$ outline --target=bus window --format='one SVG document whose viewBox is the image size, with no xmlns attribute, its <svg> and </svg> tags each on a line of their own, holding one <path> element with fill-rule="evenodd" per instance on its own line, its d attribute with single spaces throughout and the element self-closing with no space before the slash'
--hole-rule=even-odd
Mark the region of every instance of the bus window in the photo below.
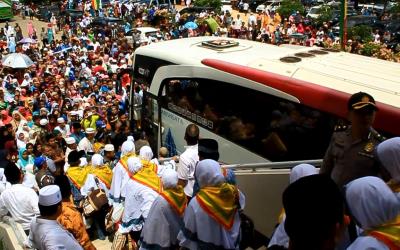
<svg viewBox="0 0 400 250">
<path fill-rule="evenodd" d="M 163 90 L 165 94 L 161 101 L 162 107 L 223 137 L 267 159 L 274 161 L 317 159 L 322 158 L 328 145 L 336 120 L 334 116 L 268 94 L 243 87 L 223 82 L 206 79 L 169 79 L 163 82 Z"/>
</svg>

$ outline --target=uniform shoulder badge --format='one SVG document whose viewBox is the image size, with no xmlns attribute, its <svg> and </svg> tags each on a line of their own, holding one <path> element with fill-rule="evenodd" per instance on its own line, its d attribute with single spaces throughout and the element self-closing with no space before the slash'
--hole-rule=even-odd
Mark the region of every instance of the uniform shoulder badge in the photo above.
<svg viewBox="0 0 400 250">
<path fill-rule="evenodd" d="M 373 142 L 368 142 L 364 147 L 364 151 L 368 153 L 372 153 L 374 149 L 375 146 Z"/>
</svg>

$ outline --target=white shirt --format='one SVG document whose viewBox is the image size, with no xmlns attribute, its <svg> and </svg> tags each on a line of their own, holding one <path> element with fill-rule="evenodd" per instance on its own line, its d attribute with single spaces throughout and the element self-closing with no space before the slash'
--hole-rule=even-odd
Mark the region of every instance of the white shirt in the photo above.
<svg viewBox="0 0 400 250">
<path fill-rule="evenodd" d="M 187 185 L 184 187 L 184 191 L 187 196 L 192 197 L 193 193 L 194 179 L 195 168 L 198 161 L 199 161 L 198 152 L 198 144 L 191 146 L 186 146 L 186 150 L 180 155 L 180 159 L 178 164 L 177 167 L 178 178 L 187 181 Z"/>
<path fill-rule="evenodd" d="M 5 216 L 8 211 L 16 222 L 21 224 L 24 230 L 29 230 L 30 223 L 35 216 L 39 214 L 38 201 L 38 196 L 33 189 L 27 187 L 22 184 L 15 184 L 10 187 L 2 192 L 0 196 L 0 216 Z"/>
<path fill-rule="evenodd" d="M 114 202 L 119 203 L 121 202 L 121 198 L 124 199 L 125 197 L 125 186 L 128 181 L 130 178 L 127 171 L 122 165 L 119 161 L 114 168 L 113 171 L 113 176 L 109 193 L 109 198 L 114 201 Z"/>
<path fill-rule="evenodd" d="M 251 25 L 254 23 L 256 25 L 257 24 L 257 20 L 255 16 L 253 14 L 251 15 L 250 16 L 248 20 L 248 24 Z"/>
<path fill-rule="evenodd" d="M 100 189 L 98 188 L 103 189 L 107 196 L 108 198 L 109 194 L 109 191 L 106 185 L 98 178 L 97 179 L 99 183 L 99 187 L 96 183 L 94 174 L 88 174 L 87 178 L 84 185 L 82 186 L 80 190 L 82 195 L 85 196 L 86 196 L 93 190 Z"/>
<path fill-rule="evenodd" d="M 62 134 L 63 138 L 65 138 L 69 137 L 69 136 L 71 133 L 70 126 L 67 124 L 66 123 L 64 128 L 62 128 L 59 126 L 55 127 L 55 130 L 59 130 Z"/>
<path fill-rule="evenodd" d="M 55 220 L 50 220 L 39 218 L 34 218 L 30 226 L 30 232 L 27 245 L 32 248 L 43 250 L 55 250 L 63 249 L 70 250 L 70 249 L 79 250 L 83 248 L 80 245 L 73 236 L 73 235 L 66 230 L 62 228 L 60 224 Z"/>
</svg>

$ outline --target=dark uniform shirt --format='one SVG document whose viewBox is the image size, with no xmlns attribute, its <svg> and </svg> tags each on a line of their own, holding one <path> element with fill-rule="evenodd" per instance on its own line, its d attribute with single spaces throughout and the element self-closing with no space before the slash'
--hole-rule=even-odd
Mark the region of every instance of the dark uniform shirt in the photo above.
<svg viewBox="0 0 400 250">
<path fill-rule="evenodd" d="M 320 173 L 330 175 L 340 188 L 355 179 L 366 176 L 378 176 L 380 169 L 378 162 L 375 158 L 374 153 L 375 147 L 385 139 L 372 128 L 367 138 L 353 141 L 351 133 L 351 126 L 334 133 L 331 140 L 330 144 L 324 157 L 323 164 Z"/>
</svg>

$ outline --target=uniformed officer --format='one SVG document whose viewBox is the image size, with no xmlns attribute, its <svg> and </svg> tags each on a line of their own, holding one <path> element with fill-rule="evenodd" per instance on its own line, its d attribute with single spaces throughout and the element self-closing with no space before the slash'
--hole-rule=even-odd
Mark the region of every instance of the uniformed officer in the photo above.
<svg viewBox="0 0 400 250">
<path fill-rule="evenodd" d="M 365 176 L 377 176 L 380 171 L 378 162 L 374 156 L 374 149 L 384 138 L 375 131 L 372 127 L 377 109 L 375 102 L 372 96 L 363 92 L 358 92 L 350 97 L 348 102 L 349 120 L 352 126 L 339 126 L 336 128 L 324 158 L 322 167 L 320 173 L 325 174 L 329 174 L 340 188 L 352 180 Z"/>
</svg>

